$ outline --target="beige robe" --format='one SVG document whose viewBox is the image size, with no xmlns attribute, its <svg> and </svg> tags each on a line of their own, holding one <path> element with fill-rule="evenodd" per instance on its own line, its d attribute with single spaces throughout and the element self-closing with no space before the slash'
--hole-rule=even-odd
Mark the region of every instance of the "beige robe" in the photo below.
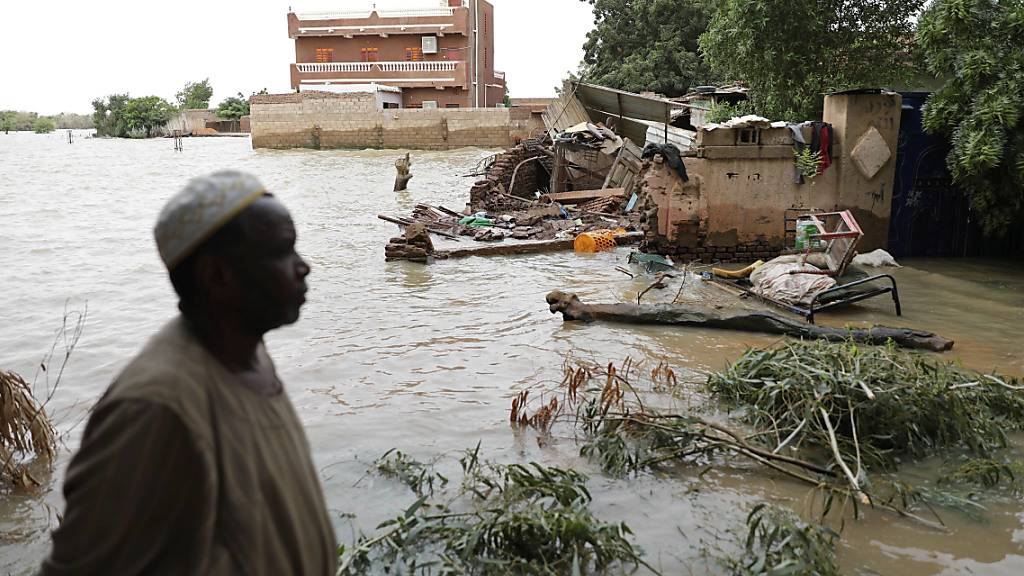
<svg viewBox="0 0 1024 576">
<path fill-rule="evenodd" d="M 278 576 L 287 575 L 333 576 L 337 561 L 336 543 L 305 434 L 286 393 L 266 397 L 247 388 L 210 355 L 179 316 L 162 329 L 114 382 L 94 409 L 79 450 L 69 466 L 64 488 L 67 505 L 62 525 L 53 533 L 53 551 L 42 567 L 42 576 L 132 575 L 141 574 Z M 269 360 L 261 344 L 259 353 Z"/>
</svg>

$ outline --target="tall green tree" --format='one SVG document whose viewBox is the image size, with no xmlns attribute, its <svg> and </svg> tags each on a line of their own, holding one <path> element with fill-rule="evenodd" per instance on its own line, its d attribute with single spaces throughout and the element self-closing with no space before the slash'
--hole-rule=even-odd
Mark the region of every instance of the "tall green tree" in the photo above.
<svg viewBox="0 0 1024 576">
<path fill-rule="evenodd" d="M 706 32 L 700 38 L 700 47 L 714 71 L 725 79 L 747 81 L 755 110 L 773 119 L 811 119 L 821 116 L 822 93 L 836 90 L 902 84 L 913 76 L 912 46 L 915 18 L 925 0 L 722 0 Z"/>
<path fill-rule="evenodd" d="M 581 73 L 586 81 L 633 92 L 652 91 L 671 96 L 679 96 L 686 93 L 693 85 L 710 81 L 710 71 L 698 49 L 697 39 L 706 29 L 710 16 L 709 2 L 705 0 L 580 0 L 592 4 L 596 27 L 588 35 L 584 46 L 585 54 Z"/>
<path fill-rule="evenodd" d="M 951 138 L 953 147 L 946 161 L 954 180 L 970 194 L 973 209 L 980 215 L 984 230 L 991 235 L 999 235 L 1007 231 L 1013 223 L 1024 221 L 1024 0 L 934 0 L 921 16 L 917 38 L 925 54 L 929 71 L 939 78 L 946 78 L 945 84 L 929 98 L 923 113 L 924 127 L 928 132 L 946 134 Z"/>
<path fill-rule="evenodd" d="M 198 82 L 187 82 L 182 90 L 176 93 L 176 101 L 180 109 L 207 109 L 211 98 L 213 94 L 213 90 L 209 82 L 208 78 Z"/>
<path fill-rule="evenodd" d="M 123 109 L 130 99 L 129 94 L 114 94 L 104 98 L 98 98 L 91 101 L 94 111 L 92 117 L 97 136 L 122 137 L 127 137 L 128 129 L 123 116 Z"/>
<path fill-rule="evenodd" d="M 56 129 L 56 125 L 53 119 L 49 117 L 40 117 L 33 123 L 33 131 L 38 134 L 46 134 L 51 133 Z"/>
<path fill-rule="evenodd" d="M 122 111 L 124 122 L 129 132 L 142 133 L 148 138 L 153 135 L 153 130 L 166 125 L 174 113 L 174 108 L 165 100 L 157 96 L 149 96 L 130 99 L 125 105 Z"/>
<path fill-rule="evenodd" d="M 240 92 L 234 97 L 229 97 L 220 103 L 216 113 L 218 117 L 227 120 L 237 120 L 250 113 L 250 107 L 249 100 Z"/>
</svg>

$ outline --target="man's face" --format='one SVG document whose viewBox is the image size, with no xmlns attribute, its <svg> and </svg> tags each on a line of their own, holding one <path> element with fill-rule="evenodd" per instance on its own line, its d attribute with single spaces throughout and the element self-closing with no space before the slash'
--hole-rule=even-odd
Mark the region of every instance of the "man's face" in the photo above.
<svg viewBox="0 0 1024 576">
<path fill-rule="evenodd" d="M 273 197 L 265 196 L 255 202 L 241 214 L 244 242 L 232 250 L 231 265 L 238 281 L 236 297 L 243 322 L 255 331 L 265 331 L 296 322 L 307 291 L 305 279 L 310 272 L 310 266 L 295 252 L 296 232 L 288 210 Z"/>
</svg>

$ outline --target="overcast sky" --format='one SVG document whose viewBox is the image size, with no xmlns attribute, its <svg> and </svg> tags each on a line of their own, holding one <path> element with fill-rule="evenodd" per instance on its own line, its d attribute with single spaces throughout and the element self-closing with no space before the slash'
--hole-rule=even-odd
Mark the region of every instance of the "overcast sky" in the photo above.
<svg viewBox="0 0 1024 576">
<path fill-rule="evenodd" d="M 240 91 L 247 95 L 264 87 L 273 92 L 289 92 L 289 64 L 294 61 L 293 41 L 287 37 L 286 11 L 370 8 L 370 0 L 176 0 L 169 2 L 133 0 L 0 0 L 0 18 L 5 24 L 0 35 L 0 109 L 32 110 L 46 115 L 61 112 L 90 113 L 92 98 L 125 91 L 134 96 L 157 95 L 170 100 L 185 82 L 209 77 L 214 89 L 213 104 Z M 579 0 L 491 0 L 495 7 L 496 40 L 495 66 L 506 73 L 512 97 L 549 97 L 568 71 L 576 69 L 581 59 L 583 41 L 593 22 L 589 5 Z M 439 6 L 439 0 L 376 0 L 378 8 Z"/>
</svg>

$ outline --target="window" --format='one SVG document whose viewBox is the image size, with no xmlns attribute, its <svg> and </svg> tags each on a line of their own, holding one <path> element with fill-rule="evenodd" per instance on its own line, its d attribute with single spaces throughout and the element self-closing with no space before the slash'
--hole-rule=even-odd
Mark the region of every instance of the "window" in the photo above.
<svg viewBox="0 0 1024 576">
<path fill-rule="evenodd" d="M 334 61 L 333 57 L 334 49 L 330 48 L 317 48 L 316 51 L 315 61 L 318 63 L 328 63 Z"/>
<path fill-rule="evenodd" d="M 405 61 L 423 61 L 423 52 L 422 48 L 405 48 Z"/>
<path fill-rule="evenodd" d="M 361 48 L 361 62 L 378 62 L 378 48 Z"/>
<path fill-rule="evenodd" d="M 750 129 L 740 129 L 738 135 L 738 144 L 745 145 L 755 145 L 759 144 L 760 130 L 755 128 Z"/>
<path fill-rule="evenodd" d="M 400 108 L 399 104 L 398 103 L 390 102 L 384 102 L 383 104 L 383 108 L 386 109 L 396 109 Z"/>
<path fill-rule="evenodd" d="M 450 109 L 454 108 L 458 108 L 461 106 L 457 103 L 447 103 L 445 106 L 445 108 L 449 108 Z"/>
</svg>

